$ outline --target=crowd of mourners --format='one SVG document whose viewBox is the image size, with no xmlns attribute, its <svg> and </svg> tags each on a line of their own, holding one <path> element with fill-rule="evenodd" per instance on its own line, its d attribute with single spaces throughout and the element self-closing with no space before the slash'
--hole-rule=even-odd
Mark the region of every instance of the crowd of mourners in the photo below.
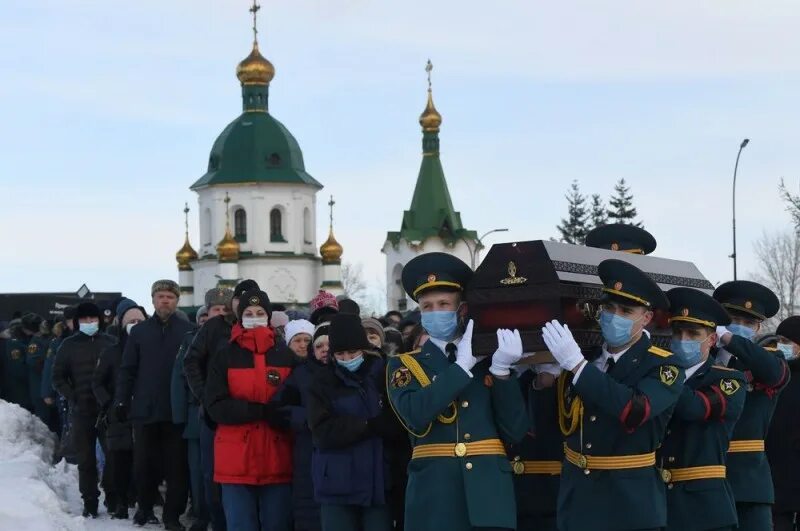
<svg viewBox="0 0 800 531">
<path fill-rule="evenodd" d="M 408 436 L 389 406 L 385 380 L 385 358 L 417 348 L 428 339 L 416 316 L 390 312 L 381 318 L 362 317 L 358 304 L 322 291 L 310 302 L 308 315 L 273 303 L 254 280 L 244 280 L 233 288 L 214 288 L 205 294 L 205 304 L 191 316 L 178 309 L 179 286 L 171 280 L 160 280 L 151 285 L 153 314 L 126 297 L 109 305 L 86 301 L 64 310 L 63 318 L 54 323 L 28 312 L 0 326 L 0 397 L 36 414 L 60 438 L 53 460 L 77 464 L 84 518 L 97 518 L 101 500 L 112 519 L 132 519 L 136 526 L 162 523 L 166 529 L 199 531 L 209 529 L 297 531 L 370 529 L 381 530 L 402 529 L 407 466 L 411 452 Z M 163 506 L 160 522 L 153 508 Z"/>
</svg>

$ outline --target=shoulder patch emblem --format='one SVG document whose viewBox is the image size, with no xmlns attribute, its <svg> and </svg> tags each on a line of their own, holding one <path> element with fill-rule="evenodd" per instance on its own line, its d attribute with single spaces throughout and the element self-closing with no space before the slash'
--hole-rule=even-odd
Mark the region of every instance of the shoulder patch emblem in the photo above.
<svg viewBox="0 0 800 531">
<path fill-rule="evenodd" d="M 672 356 L 672 353 L 669 351 L 655 346 L 651 346 L 647 351 L 655 355 L 666 358 Z"/>
<path fill-rule="evenodd" d="M 38 349 L 38 345 L 35 343 L 30 343 L 27 348 L 27 352 L 30 354 L 34 354 L 36 353 Z"/>
<path fill-rule="evenodd" d="M 741 388 L 740 384 L 737 380 L 733 379 L 722 379 L 720 382 L 720 390 L 726 395 L 730 396 L 737 392 Z"/>
<path fill-rule="evenodd" d="M 661 382 L 666 385 L 670 386 L 678 379 L 679 371 L 676 366 L 666 365 L 660 367 L 659 374 Z"/>
<path fill-rule="evenodd" d="M 21 350 L 17 349 L 13 349 L 10 354 L 13 361 L 14 360 L 19 360 L 22 354 Z"/>
<path fill-rule="evenodd" d="M 408 386 L 411 382 L 411 375 L 409 370 L 405 367 L 400 367 L 393 372 L 390 379 L 390 384 L 393 389 L 397 389 L 402 388 Z"/>
</svg>

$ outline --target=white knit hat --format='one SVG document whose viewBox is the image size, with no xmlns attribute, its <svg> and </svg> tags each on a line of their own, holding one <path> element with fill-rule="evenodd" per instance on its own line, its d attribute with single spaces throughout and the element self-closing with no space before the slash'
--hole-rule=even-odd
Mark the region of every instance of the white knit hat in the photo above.
<svg viewBox="0 0 800 531">
<path fill-rule="evenodd" d="M 314 325 L 307 320 L 301 319 L 297 320 L 293 320 L 288 322 L 285 327 L 285 335 L 286 343 L 289 344 L 294 336 L 300 333 L 304 333 L 313 336 L 315 329 Z"/>
</svg>

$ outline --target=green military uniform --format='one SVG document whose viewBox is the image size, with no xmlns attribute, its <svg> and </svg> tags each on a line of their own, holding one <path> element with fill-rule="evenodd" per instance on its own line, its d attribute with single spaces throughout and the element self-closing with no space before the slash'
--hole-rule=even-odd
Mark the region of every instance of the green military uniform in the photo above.
<svg viewBox="0 0 800 531">
<path fill-rule="evenodd" d="M 789 382 L 790 372 L 787 364 L 774 349 L 765 349 L 755 344 L 748 338 L 732 333 L 729 343 L 717 354 L 718 362 L 745 372 L 747 379 L 747 393 L 743 413 L 734 430 L 729 449 L 727 468 L 729 481 L 733 489 L 736 502 L 740 529 L 758 531 L 772 529 L 771 506 L 774 502 L 774 492 L 770 468 L 764 449 L 764 443 L 779 394 Z M 779 301 L 771 290 L 754 282 L 744 281 L 733 281 L 721 285 L 714 291 L 714 298 L 724 306 L 732 316 L 744 316 L 761 321 L 776 314 L 779 308 Z M 732 331 L 745 332 L 740 328 L 731 326 Z"/>
<path fill-rule="evenodd" d="M 563 436 L 559 428 L 556 385 L 547 388 L 537 389 L 534 385 L 536 381 L 536 370 L 532 368 L 518 377 L 532 427 L 520 443 L 510 446 L 507 453 L 512 460 L 517 507 L 517 531 L 555 531 L 557 527 L 556 511 L 563 457 Z"/>
<path fill-rule="evenodd" d="M 568 420 L 565 454 L 558 503 L 558 528 L 562 531 L 620 531 L 664 528 L 667 522 L 665 485 L 657 468 L 655 453 L 665 434 L 667 424 L 683 387 L 684 372 L 670 352 L 652 346 L 647 335 L 641 332 L 633 344 L 625 350 L 611 354 L 605 346 L 601 354 L 577 367 L 563 413 Z M 649 309 L 667 309 L 668 301 L 658 285 L 643 272 L 623 260 L 606 260 L 597 267 L 604 289 L 604 297 L 622 304 L 643 306 Z M 549 338 L 545 333 L 545 341 L 553 352 Z"/>
<path fill-rule="evenodd" d="M 731 529 L 738 524 L 733 492 L 726 478 L 726 456 L 731 436 L 743 410 L 746 396 L 746 376 L 739 371 L 713 365 L 713 357 L 709 356 L 705 361 L 686 360 L 688 376 L 667 431 L 667 436 L 658 454 L 658 460 L 667 489 L 668 531 L 698 531 Z M 705 328 L 713 333 L 718 325 L 727 325 L 730 321 L 724 308 L 706 293 L 689 288 L 676 288 L 668 292 L 672 311 L 671 323 L 675 330 Z M 672 350 L 679 357 L 680 344 Z"/>
<path fill-rule="evenodd" d="M 477 528 L 516 529 L 516 512 L 511 466 L 503 445 L 519 441 L 528 430 L 529 424 L 516 377 L 497 377 L 490 373 L 490 360 L 480 361 L 468 372 L 448 359 L 445 342 L 431 338 L 420 351 L 388 359 L 387 384 L 389 400 L 397 415 L 412 435 L 413 455 L 408 467 L 408 484 L 406 497 L 405 528 L 416 531 L 464 531 Z M 415 258 L 403 270 L 403 285 L 415 300 L 424 290 L 462 290 L 471 275 L 471 270 L 457 258 L 441 253 L 431 253 Z"/>
<path fill-rule="evenodd" d="M 26 362 L 28 343 L 20 338 L 11 338 L 4 341 L 4 348 L 0 353 L 2 357 L 0 364 L 0 372 L 2 372 L 2 384 L 0 384 L 3 399 L 9 402 L 17 404 L 32 412 L 33 406 L 28 385 L 28 372 Z"/>
</svg>

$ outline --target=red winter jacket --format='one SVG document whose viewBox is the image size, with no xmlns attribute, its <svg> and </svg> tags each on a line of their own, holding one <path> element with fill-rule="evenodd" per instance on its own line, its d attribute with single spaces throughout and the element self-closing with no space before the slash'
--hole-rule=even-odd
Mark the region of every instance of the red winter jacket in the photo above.
<svg viewBox="0 0 800 531">
<path fill-rule="evenodd" d="M 215 438 L 214 481 L 219 483 L 257 485 L 288 483 L 292 482 L 292 460 L 293 438 L 291 432 L 274 429 L 263 420 L 264 404 L 270 401 L 290 374 L 297 357 L 283 344 L 275 348 L 273 329 L 264 327 L 245 329 L 236 323 L 232 331 L 230 344 L 211 359 L 206 386 L 206 405 L 209 415 L 218 425 Z"/>
</svg>

